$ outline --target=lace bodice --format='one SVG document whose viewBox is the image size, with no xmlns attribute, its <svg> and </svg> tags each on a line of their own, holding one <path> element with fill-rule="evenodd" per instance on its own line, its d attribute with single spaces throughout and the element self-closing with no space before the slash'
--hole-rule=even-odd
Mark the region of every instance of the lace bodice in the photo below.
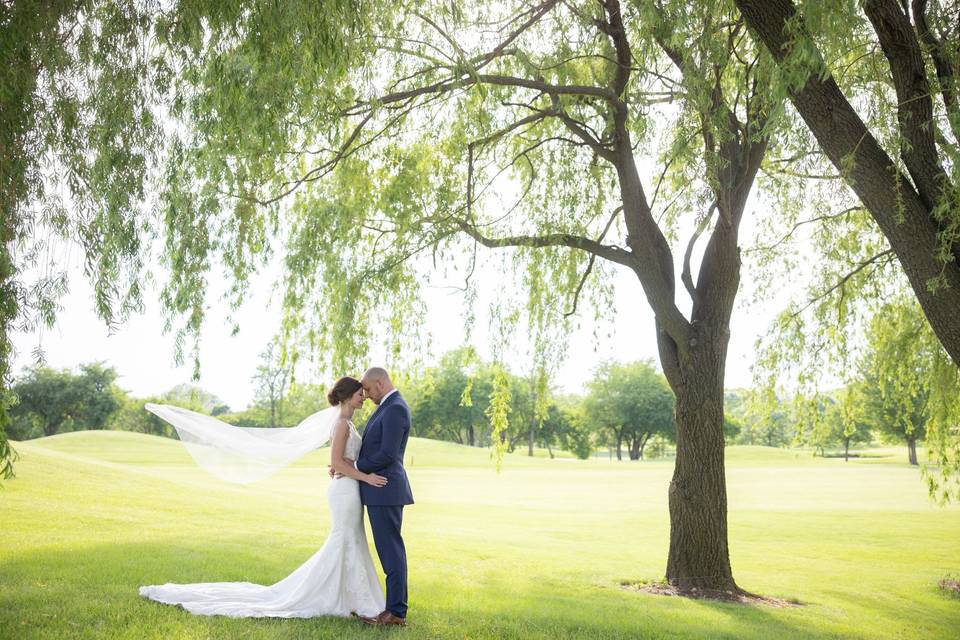
<svg viewBox="0 0 960 640">
<path fill-rule="evenodd" d="M 344 457 L 356 461 L 361 447 L 361 437 L 352 422 L 348 422 L 349 428 L 347 441 L 345 445 L 345 450 Z"/>
</svg>

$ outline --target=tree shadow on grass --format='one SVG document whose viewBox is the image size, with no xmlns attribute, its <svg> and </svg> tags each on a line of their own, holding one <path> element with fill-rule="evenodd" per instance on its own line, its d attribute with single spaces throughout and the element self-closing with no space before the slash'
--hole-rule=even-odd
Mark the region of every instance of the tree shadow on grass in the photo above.
<svg viewBox="0 0 960 640">
<path fill-rule="evenodd" d="M 372 629 L 355 620 L 323 617 L 307 619 L 241 619 L 195 616 L 181 609 L 149 601 L 138 595 L 138 586 L 168 582 L 241 581 L 269 584 L 286 576 L 311 554 L 296 550 L 272 549 L 268 541 L 223 537 L 214 545 L 173 540 L 135 544 L 111 544 L 35 550 L 10 556 L 0 567 L 0 638 L 36 639 L 59 638 L 230 638 L 259 639 L 310 638 L 365 639 L 405 634 L 405 638 L 505 638 L 557 640 L 561 638 L 787 638 L 868 637 L 817 623 L 817 612 L 803 614 L 760 607 L 630 593 L 613 584 L 608 588 L 563 577 L 529 578 L 510 574 L 510 558 L 479 576 L 461 576 L 452 569 L 422 571 L 411 565 L 410 626 L 406 629 Z"/>
</svg>

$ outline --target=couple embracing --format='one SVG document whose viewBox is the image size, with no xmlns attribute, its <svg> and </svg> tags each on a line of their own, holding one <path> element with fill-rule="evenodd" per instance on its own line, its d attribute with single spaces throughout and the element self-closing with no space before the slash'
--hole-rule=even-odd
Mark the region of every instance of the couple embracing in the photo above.
<svg viewBox="0 0 960 640">
<path fill-rule="evenodd" d="M 327 395 L 331 407 L 309 417 L 297 426 L 286 429 L 258 429 L 237 427 L 183 409 L 161 405 L 150 405 L 146 408 L 171 423 L 197 462 L 219 477 L 234 482 L 249 482 L 266 476 L 326 442 L 331 442 L 330 481 L 327 494 L 333 527 L 322 547 L 290 575 L 271 586 L 242 582 L 171 584 L 140 587 L 140 595 L 160 602 L 178 605 L 194 614 L 239 617 L 279 617 L 354 616 L 371 625 L 405 625 L 407 609 L 407 561 L 401 530 L 404 505 L 413 504 L 412 492 L 402 463 L 411 425 L 410 410 L 383 368 L 370 368 L 360 381 L 347 376 L 339 379 Z M 363 508 L 367 511 L 377 553 L 386 577 L 386 598 L 382 589 L 370 555 L 363 524 Z M 353 414 L 368 399 L 377 405 L 361 437 L 352 422 Z"/>
</svg>

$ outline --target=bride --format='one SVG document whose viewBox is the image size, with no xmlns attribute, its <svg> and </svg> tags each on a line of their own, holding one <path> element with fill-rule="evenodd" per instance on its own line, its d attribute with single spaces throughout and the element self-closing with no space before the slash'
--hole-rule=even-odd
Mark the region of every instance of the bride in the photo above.
<svg viewBox="0 0 960 640">
<path fill-rule="evenodd" d="M 349 376 L 338 380 L 327 395 L 331 408 L 311 416 L 295 427 L 287 429 L 258 429 L 234 427 L 207 416 L 164 405 L 147 405 L 148 409 L 173 424 L 190 452 L 201 465 L 222 478 L 235 482 L 248 482 L 262 478 L 331 439 L 331 465 L 339 475 L 329 483 L 327 495 L 333 526 L 322 548 L 286 578 L 270 586 L 241 582 L 174 584 L 140 587 L 140 595 L 162 603 L 179 605 L 193 614 L 238 617 L 311 617 L 324 615 L 339 616 L 375 616 L 385 609 L 385 599 L 368 547 L 363 525 L 359 481 L 379 487 L 388 483 L 385 477 L 358 471 L 354 465 L 362 441 L 351 420 L 354 412 L 365 402 L 361 382 Z"/>
</svg>

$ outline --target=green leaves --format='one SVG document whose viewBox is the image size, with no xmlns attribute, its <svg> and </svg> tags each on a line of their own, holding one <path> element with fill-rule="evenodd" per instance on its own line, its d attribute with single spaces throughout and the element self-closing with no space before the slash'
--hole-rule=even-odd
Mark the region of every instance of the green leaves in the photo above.
<svg viewBox="0 0 960 640">
<path fill-rule="evenodd" d="M 501 470 L 504 455 L 508 449 L 507 436 L 511 398 L 511 391 L 507 374 L 503 367 L 496 367 L 493 379 L 493 384 L 488 407 L 486 412 L 490 422 L 492 445 L 497 471 Z"/>
</svg>

